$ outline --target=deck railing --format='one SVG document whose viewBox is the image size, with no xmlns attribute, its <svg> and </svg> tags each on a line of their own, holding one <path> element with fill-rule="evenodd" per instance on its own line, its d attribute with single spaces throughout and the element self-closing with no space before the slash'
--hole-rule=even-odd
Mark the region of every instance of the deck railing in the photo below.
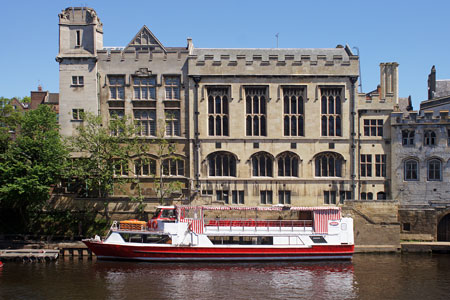
<svg viewBox="0 0 450 300">
<path fill-rule="evenodd" d="M 281 231 L 288 230 L 294 231 L 295 230 L 303 230 L 305 231 L 308 227 L 312 228 L 313 224 L 313 220 L 248 220 L 250 219 L 242 220 L 226 220 L 213 219 L 209 220 L 205 220 L 205 228 L 208 230 L 216 230 L 218 231 L 227 229 L 231 231 L 238 228 L 244 230 L 247 228 L 254 228 L 254 230 L 277 230 Z"/>
</svg>

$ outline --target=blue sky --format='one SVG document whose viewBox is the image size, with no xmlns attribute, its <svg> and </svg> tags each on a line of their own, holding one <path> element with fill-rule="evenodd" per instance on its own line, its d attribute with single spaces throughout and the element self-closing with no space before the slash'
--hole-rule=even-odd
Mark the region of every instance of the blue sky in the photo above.
<svg viewBox="0 0 450 300">
<path fill-rule="evenodd" d="M 104 46 L 125 46 L 145 23 L 165 46 L 186 46 L 186 37 L 192 37 L 195 47 L 214 48 L 260 48 L 277 47 L 275 34 L 279 32 L 279 48 L 332 48 L 339 44 L 359 47 L 360 53 L 363 91 L 368 92 L 376 88 L 379 81 L 379 62 L 399 62 L 399 82 L 400 96 L 412 95 L 414 106 L 417 110 L 419 102 L 427 98 L 427 78 L 432 65 L 436 65 L 438 79 L 450 79 L 450 60 L 448 55 L 450 47 L 449 31 L 450 27 L 450 1 L 330 1 L 326 0 L 306 1 L 266 1 L 262 0 L 192 1 L 139 1 L 93 0 L 71 1 L 67 0 L 35 1 L 14 0 L 2 2 L 2 16 L 0 20 L 0 96 L 8 97 L 29 95 L 30 90 L 36 90 L 39 83 L 50 92 L 59 92 L 58 65 L 55 60 L 58 50 L 58 13 L 68 6 L 87 6 L 95 9 L 104 26 Z"/>
</svg>

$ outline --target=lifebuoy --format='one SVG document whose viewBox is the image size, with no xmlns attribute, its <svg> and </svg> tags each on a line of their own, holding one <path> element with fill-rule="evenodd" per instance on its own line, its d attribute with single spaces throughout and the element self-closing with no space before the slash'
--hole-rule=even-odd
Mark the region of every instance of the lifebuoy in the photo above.
<svg viewBox="0 0 450 300">
<path fill-rule="evenodd" d="M 151 224 L 152 229 L 157 229 L 158 225 L 157 221 L 155 219 Z"/>
</svg>

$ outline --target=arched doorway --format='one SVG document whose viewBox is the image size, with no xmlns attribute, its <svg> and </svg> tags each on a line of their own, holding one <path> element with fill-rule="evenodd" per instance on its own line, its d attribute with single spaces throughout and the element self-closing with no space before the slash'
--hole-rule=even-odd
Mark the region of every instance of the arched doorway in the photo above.
<svg viewBox="0 0 450 300">
<path fill-rule="evenodd" d="M 448 214 L 442 218 L 438 225 L 437 234 L 437 240 L 440 241 L 450 241 L 450 214 Z"/>
</svg>

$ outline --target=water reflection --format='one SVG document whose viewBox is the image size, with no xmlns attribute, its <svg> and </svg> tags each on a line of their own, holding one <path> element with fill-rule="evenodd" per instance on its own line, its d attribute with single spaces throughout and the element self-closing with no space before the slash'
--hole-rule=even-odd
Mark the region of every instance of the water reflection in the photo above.
<svg viewBox="0 0 450 300">
<path fill-rule="evenodd" d="M 408 255 L 355 255 L 353 262 L 301 262 L 279 263 L 150 263 L 97 261 L 62 259 L 55 263 L 6 263 L 0 273 L 0 299 L 166 299 L 227 299 L 232 300 L 247 299 L 447 299 L 450 292 L 450 255 Z"/>
<path fill-rule="evenodd" d="M 94 267 L 97 273 L 104 274 L 105 283 L 109 298 L 122 298 L 130 295 L 130 291 L 140 290 L 139 295 L 146 298 L 151 297 L 161 299 L 206 299 L 212 297 L 222 299 L 281 299 L 311 297 L 333 299 L 351 299 L 356 297 L 354 289 L 354 274 L 352 262 L 331 262 L 323 263 L 319 262 L 271 263 L 228 263 L 174 264 L 111 262 L 98 261 Z"/>
</svg>

